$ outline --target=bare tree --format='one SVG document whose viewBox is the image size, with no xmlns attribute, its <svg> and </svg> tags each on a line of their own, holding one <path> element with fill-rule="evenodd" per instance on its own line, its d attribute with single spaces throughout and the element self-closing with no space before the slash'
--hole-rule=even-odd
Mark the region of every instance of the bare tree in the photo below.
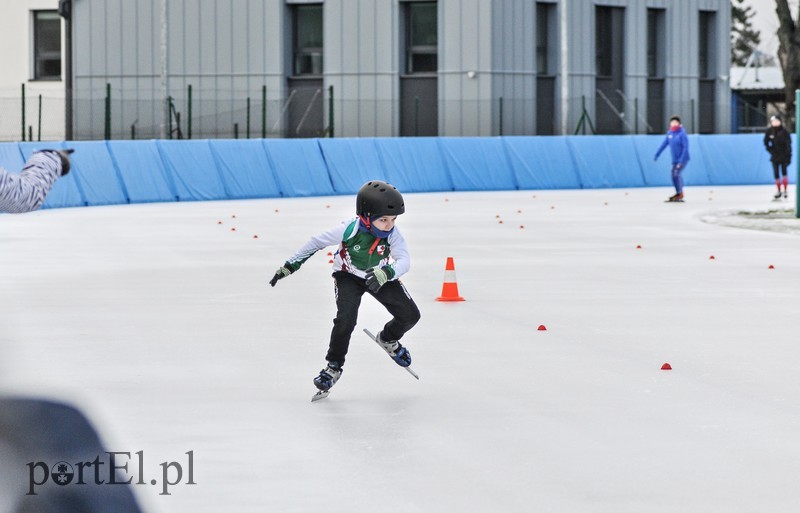
<svg viewBox="0 0 800 513">
<path fill-rule="evenodd" d="M 778 57 L 782 68 L 785 85 L 785 99 L 788 122 L 793 123 L 795 113 L 794 96 L 794 91 L 800 88 L 800 28 L 791 14 L 788 0 L 776 0 L 776 10 L 779 21 L 779 27 L 778 31 L 779 43 Z M 798 20 L 800 20 L 800 7 L 798 7 Z"/>
</svg>

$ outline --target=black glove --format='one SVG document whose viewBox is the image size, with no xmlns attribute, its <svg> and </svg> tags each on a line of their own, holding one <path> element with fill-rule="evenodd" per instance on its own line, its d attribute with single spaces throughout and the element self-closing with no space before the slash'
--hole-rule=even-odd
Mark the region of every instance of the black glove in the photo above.
<svg viewBox="0 0 800 513">
<path fill-rule="evenodd" d="M 383 268 L 371 268 L 366 273 L 366 285 L 372 293 L 377 293 L 380 289 L 389 279 L 389 273 Z"/>
<path fill-rule="evenodd" d="M 279 280 L 284 278 L 288 276 L 294 272 L 291 267 L 285 264 L 278 269 L 269 283 L 273 288 Z"/>
</svg>

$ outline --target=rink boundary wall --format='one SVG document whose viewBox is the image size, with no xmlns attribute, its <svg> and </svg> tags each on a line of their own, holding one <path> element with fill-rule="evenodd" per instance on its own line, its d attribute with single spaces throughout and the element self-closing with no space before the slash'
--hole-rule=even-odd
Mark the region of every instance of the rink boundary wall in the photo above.
<svg viewBox="0 0 800 513">
<path fill-rule="evenodd" d="M 43 207 L 50 208 L 156 202 L 316 196 L 354 193 L 369 179 L 384 179 L 406 192 L 617 188 L 671 186 L 669 148 L 654 162 L 654 153 L 665 137 L 659 136 L 570 136 L 466 138 L 384 138 L 298 139 L 97 141 L 46 143 L 0 143 L 0 166 L 13 171 L 21 169 L 26 159 L 37 149 L 74 147 L 72 172 L 55 184 Z M 758 134 L 689 135 L 691 159 L 683 175 L 687 186 L 773 184 L 772 168 L 763 145 L 763 136 Z M 793 165 L 789 176 L 793 184 L 796 176 Z"/>
</svg>

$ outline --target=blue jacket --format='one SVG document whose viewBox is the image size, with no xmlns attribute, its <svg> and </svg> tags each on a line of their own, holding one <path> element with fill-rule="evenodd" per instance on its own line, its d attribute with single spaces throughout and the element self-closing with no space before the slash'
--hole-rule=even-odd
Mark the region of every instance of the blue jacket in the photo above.
<svg viewBox="0 0 800 513">
<path fill-rule="evenodd" d="M 678 164 L 684 165 L 690 160 L 689 153 L 689 144 L 687 134 L 682 126 L 676 131 L 668 131 L 667 135 L 655 154 L 655 159 L 658 159 L 663 150 L 669 145 L 671 152 L 673 165 Z"/>
</svg>

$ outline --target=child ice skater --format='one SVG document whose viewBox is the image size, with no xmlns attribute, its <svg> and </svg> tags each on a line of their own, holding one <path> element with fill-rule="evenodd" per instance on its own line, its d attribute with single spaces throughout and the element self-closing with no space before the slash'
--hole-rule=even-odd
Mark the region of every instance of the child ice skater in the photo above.
<svg viewBox="0 0 800 513">
<path fill-rule="evenodd" d="M 773 115 L 770 119 L 770 126 L 767 130 L 764 137 L 764 144 L 766 149 L 771 155 L 770 159 L 773 167 L 775 181 L 777 188 L 777 192 L 773 198 L 778 201 L 781 197 L 788 198 L 788 167 L 791 161 L 792 153 L 792 145 L 790 133 L 783 127 L 780 115 Z M 781 185 L 783 185 L 783 193 L 781 193 Z"/>
<path fill-rule="evenodd" d="M 655 154 L 654 160 L 657 161 L 660 155 L 665 148 L 669 145 L 672 158 L 672 167 L 671 172 L 676 194 L 667 199 L 668 202 L 682 202 L 684 197 L 683 192 L 683 184 L 682 173 L 689 161 L 689 147 L 688 138 L 684 129 L 678 116 L 671 116 L 669 124 L 669 129 L 665 138 Z"/>
<path fill-rule="evenodd" d="M 372 180 L 361 187 L 356 198 L 356 216 L 327 231 L 313 237 L 278 269 L 270 282 L 271 286 L 298 270 L 314 253 L 329 246 L 338 244 L 333 266 L 334 287 L 337 312 L 331 332 L 325 367 L 313 381 L 319 391 L 327 392 L 341 376 L 352 333 L 356 325 L 359 306 L 364 293 L 368 293 L 384 306 L 393 317 L 377 336 L 377 340 L 398 365 L 406 367 L 411 364 L 411 354 L 399 341 L 420 319 L 419 309 L 399 278 L 410 269 L 410 258 L 406 242 L 395 224 L 398 216 L 405 212 L 403 197 L 395 187 L 383 181 Z"/>
</svg>

